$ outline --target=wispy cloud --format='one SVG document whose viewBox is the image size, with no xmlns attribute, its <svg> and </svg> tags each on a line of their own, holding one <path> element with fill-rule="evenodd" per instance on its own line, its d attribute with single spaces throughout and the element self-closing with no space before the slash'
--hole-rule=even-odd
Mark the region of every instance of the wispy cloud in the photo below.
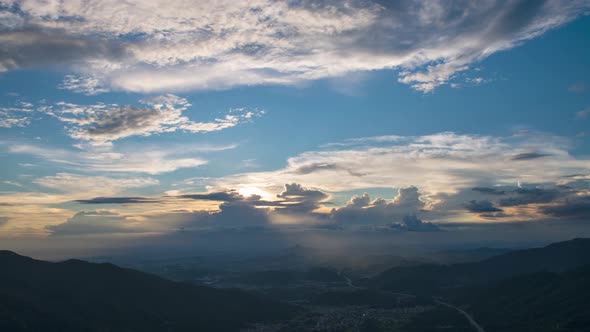
<svg viewBox="0 0 590 332">
<path fill-rule="evenodd" d="M 87 172 L 107 172 L 161 174 L 175 171 L 179 169 L 200 167 L 209 161 L 198 156 L 202 154 L 233 149 L 237 145 L 222 145 L 176 144 L 173 148 L 159 145 L 132 145 L 120 147 L 109 147 L 103 148 L 90 146 L 79 149 L 68 149 L 23 143 L 3 142 L 10 153 L 31 155 L 51 163 L 73 170 Z"/>
<path fill-rule="evenodd" d="M 245 173 L 226 177 L 212 183 L 224 187 L 251 186 L 276 190 L 286 182 L 295 182 L 313 186 L 331 192 L 370 188 L 417 186 L 427 194 L 458 191 L 467 188 L 500 184 L 559 182 L 563 175 L 590 172 L 590 160 L 572 157 L 568 151 L 570 147 L 568 141 L 560 137 L 532 133 L 507 137 L 500 137 L 473 135 L 460 135 L 452 133 L 442 133 L 433 135 L 400 137 L 390 140 L 368 138 L 346 141 L 344 145 L 331 145 L 324 149 L 306 152 L 288 159 L 286 167 L 273 171 Z M 539 163 L 537 158 L 542 156 L 545 162 Z"/>
<path fill-rule="evenodd" d="M 576 112 L 576 116 L 578 119 L 582 119 L 587 118 L 590 114 L 590 108 L 587 108 L 581 111 Z"/>
<path fill-rule="evenodd" d="M 183 114 L 191 105 L 186 99 L 170 94 L 141 100 L 142 106 L 123 106 L 112 104 L 79 105 L 61 102 L 53 106 L 45 106 L 40 109 L 45 113 L 53 116 L 67 125 L 69 134 L 72 138 L 83 141 L 87 141 L 94 145 L 109 145 L 113 141 L 132 136 L 145 136 L 182 130 L 187 132 L 200 133 L 218 131 L 233 127 L 248 121 L 264 113 L 263 111 L 242 109 L 230 109 L 226 115 L 209 122 L 196 122 L 190 120 Z"/>
<path fill-rule="evenodd" d="M 53 176 L 48 176 L 36 179 L 32 182 L 43 187 L 53 189 L 65 193 L 70 193 L 81 194 L 89 196 L 108 196 L 130 189 L 158 185 L 159 181 L 152 178 L 115 178 L 100 176 L 91 176 L 67 173 L 59 173 Z"/>
<path fill-rule="evenodd" d="M 509 49 L 573 19 L 588 9 L 586 1 L 491 1 L 484 4 L 459 1 L 444 4 L 419 1 L 390 2 L 376 1 L 330 1 L 321 3 L 259 0 L 246 2 L 224 1 L 203 1 L 187 6 L 182 0 L 132 1 L 122 3 L 109 0 L 89 3 L 73 0 L 55 3 L 26 0 L 8 2 L 2 11 L 4 28 L 0 33 L 3 49 L 0 55 L 0 70 L 59 64 L 66 65 L 76 76 L 67 76 L 61 87 L 88 94 L 114 89 L 142 92 L 200 89 L 217 89 L 240 85 L 265 84 L 291 84 L 314 79 L 340 76 L 361 71 L 394 68 L 399 70 L 399 81 L 425 93 L 453 80 L 457 73 L 468 69 L 474 64 L 497 52 Z"/>
</svg>

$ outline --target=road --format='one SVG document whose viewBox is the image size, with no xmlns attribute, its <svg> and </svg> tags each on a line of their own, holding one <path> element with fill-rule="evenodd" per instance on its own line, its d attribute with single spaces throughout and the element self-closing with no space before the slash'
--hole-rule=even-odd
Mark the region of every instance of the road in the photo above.
<svg viewBox="0 0 590 332">
<path fill-rule="evenodd" d="M 479 332 L 485 332 L 485 330 L 475 321 L 471 315 L 470 315 L 465 311 L 455 306 L 437 299 L 433 299 L 435 303 L 451 308 L 457 311 L 463 315 L 475 329 Z"/>
<path fill-rule="evenodd" d="M 438 299 L 433 298 L 433 301 L 438 304 L 451 308 L 455 310 L 465 317 L 469 322 L 472 327 L 478 332 L 485 332 L 485 330 L 474 320 L 472 316 L 462 309 L 451 304 L 442 301 Z M 339 275 L 344 278 L 348 286 L 354 289 L 361 289 L 364 287 L 360 287 L 353 284 L 352 280 L 343 273 L 339 271 Z M 400 293 L 396 293 L 390 292 L 397 295 L 412 297 L 417 297 L 412 294 Z"/>
</svg>

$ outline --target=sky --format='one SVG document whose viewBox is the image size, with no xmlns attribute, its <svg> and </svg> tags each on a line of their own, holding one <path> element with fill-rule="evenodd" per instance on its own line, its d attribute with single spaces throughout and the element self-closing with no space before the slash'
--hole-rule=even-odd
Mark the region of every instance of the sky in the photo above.
<svg viewBox="0 0 590 332">
<path fill-rule="evenodd" d="M 0 246 L 17 249 L 71 254 L 109 247 L 170 243 L 180 235 L 196 241 L 206 234 L 267 234 L 266 240 L 296 236 L 298 242 L 323 236 L 332 239 L 379 235 L 383 241 L 460 243 L 470 240 L 480 243 L 550 241 L 590 235 L 590 9 L 588 1 L 322 1 L 160 1 L 0 0 Z"/>
</svg>

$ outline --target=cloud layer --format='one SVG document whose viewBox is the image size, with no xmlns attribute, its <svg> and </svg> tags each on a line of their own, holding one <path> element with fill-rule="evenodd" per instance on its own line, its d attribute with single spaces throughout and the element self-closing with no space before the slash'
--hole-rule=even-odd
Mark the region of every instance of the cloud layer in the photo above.
<svg viewBox="0 0 590 332">
<path fill-rule="evenodd" d="M 111 0 L 87 2 L 78 0 L 54 1 L 26 0 L 3 0 L 1 10 L 0 40 L 3 46 L 0 56 L 0 70 L 46 66 L 62 66 L 72 73 L 63 80 L 62 88 L 90 94 L 116 89 L 140 92 L 226 88 L 238 85 L 265 84 L 297 84 L 308 80 L 346 75 L 353 72 L 384 69 L 398 69 L 399 81 L 421 91 L 430 91 L 452 80 L 455 75 L 494 53 L 511 48 L 571 20 L 588 8 L 586 1 L 489 1 L 482 4 L 459 0 L 443 4 L 410 0 L 395 2 L 353 0 L 316 2 L 308 1 L 201 1 L 197 3 L 182 0 L 132 1 L 123 2 Z"/>
<path fill-rule="evenodd" d="M 167 94 L 139 101 L 144 105 L 138 107 L 102 104 L 90 105 L 79 105 L 62 102 L 58 103 L 54 106 L 41 106 L 41 110 L 46 113 L 65 123 L 68 127 L 68 134 L 76 140 L 87 141 L 94 145 L 109 145 L 113 141 L 131 136 L 148 136 L 156 134 L 181 130 L 196 133 L 201 133 L 217 131 L 233 127 L 250 120 L 254 117 L 259 116 L 264 113 L 257 110 L 231 109 L 222 117 L 209 122 L 197 122 L 189 120 L 183 113 L 191 104 L 185 99 L 171 94 Z"/>
</svg>

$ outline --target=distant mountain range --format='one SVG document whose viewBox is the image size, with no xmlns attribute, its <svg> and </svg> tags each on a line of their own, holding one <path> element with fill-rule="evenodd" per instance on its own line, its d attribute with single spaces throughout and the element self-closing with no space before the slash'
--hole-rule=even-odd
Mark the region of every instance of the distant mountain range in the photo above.
<svg viewBox="0 0 590 332">
<path fill-rule="evenodd" d="M 513 251 L 476 262 L 446 265 L 426 264 L 403 267 L 395 267 L 385 271 L 374 278 L 359 280 L 358 284 L 373 288 L 378 288 L 398 292 L 410 292 L 416 294 L 434 295 L 444 293 L 445 290 L 474 285 L 491 283 L 515 276 L 535 272 L 561 272 L 577 268 L 590 263 L 590 239 L 573 239 L 573 240 L 552 244 L 545 247 Z"/>
<path fill-rule="evenodd" d="M 455 303 L 468 305 L 468 310 L 479 323 L 486 327 L 486 331 L 505 332 L 517 331 L 522 332 L 565 331 L 590 331 L 590 265 L 586 265 L 563 273 L 543 272 L 531 273 L 509 278 L 490 285 L 471 287 L 456 292 L 450 299 Z"/>
<path fill-rule="evenodd" d="M 288 318 L 298 311 L 296 307 L 268 300 L 237 290 L 225 290 L 174 282 L 134 270 L 121 268 L 111 264 L 97 264 L 76 260 L 54 263 L 36 260 L 8 251 L 0 251 L 0 331 L 40 331 L 47 332 L 90 331 L 236 331 L 249 323 L 274 319 L 278 320 Z"/>
<path fill-rule="evenodd" d="M 375 291 L 381 290 L 418 295 L 425 299 L 432 296 L 439 297 L 463 308 L 488 332 L 537 332 L 562 331 L 575 332 L 590 331 L 590 239 L 575 239 L 538 248 L 514 251 L 489 258 L 478 262 L 447 265 L 423 265 L 392 268 L 373 278 L 361 280 L 358 284 L 362 284 Z"/>
</svg>

